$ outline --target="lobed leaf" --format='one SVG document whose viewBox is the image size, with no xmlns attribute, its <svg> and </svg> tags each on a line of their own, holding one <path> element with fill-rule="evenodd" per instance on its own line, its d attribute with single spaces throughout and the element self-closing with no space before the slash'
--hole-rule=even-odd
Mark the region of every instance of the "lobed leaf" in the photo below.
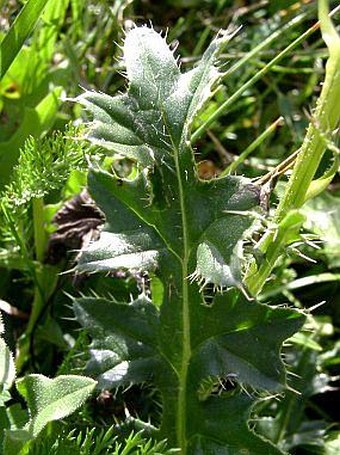
<svg viewBox="0 0 340 455">
<path fill-rule="evenodd" d="M 226 398 L 216 397 L 212 398 L 198 409 L 194 409 L 197 419 L 192 421 L 192 436 L 189 440 L 189 446 L 188 453 L 192 455 L 201 455 L 212 454 L 220 455 L 241 454 L 262 455 L 266 454 L 275 455 L 282 455 L 281 451 L 273 445 L 255 435 L 248 427 L 246 423 L 249 417 L 249 410 L 253 401 L 250 396 L 240 395 Z M 209 419 L 206 417 L 213 415 L 215 419 Z"/>
<path fill-rule="evenodd" d="M 237 454 L 244 453 L 276 455 L 282 452 L 249 430 L 247 423 L 254 398 L 247 395 L 246 390 L 281 392 L 286 386 L 285 370 L 280 355 L 282 343 L 302 326 L 305 316 L 289 309 L 279 309 L 245 299 L 242 293 L 243 244 L 259 208 L 259 188 L 246 179 L 232 176 L 202 182 L 197 175 L 190 135 L 193 120 L 210 96 L 220 77 L 217 61 L 228 37 L 223 33 L 212 42 L 195 68 L 185 74 L 181 72 L 176 60 L 163 38 L 152 29 L 140 26 L 127 34 L 124 46 L 124 55 L 129 83 L 127 93 L 113 97 L 86 91 L 79 99 L 93 117 L 88 134 L 89 140 L 104 147 L 116 156 L 133 158 L 136 162 L 137 176 L 132 180 L 118 178 L 106 171 L 97 168 L 90 170 L 88 181 L 89 191 L 105 215 L 106 221 L 101 237 L 80 254 L 77 269 L 91 272 L 124 269 L 151 271 L 165 292 L 157 293 L 157 303 L 143 296 L 131 303 L 119 302 L 98 298 L 75 299 L 74 306 L 76 316 L 92 337 L 91 356 L 87 371 L 98 378 L 100 387 L 110 388 L 151 379 L 161 392 L 163 404 L 162 434 L 184 454 Z M 206 382 L 230 379 L 235 383 L 235 391 L 214 396 L 214 389 L 205 389 Z M 204 298 L 209 293 L 209 305 Z"/>
<path fill-rule="evenodd" d="M 104 299 L 84 298 L 76 300 L 74 304 L 75 315 L 81 324 L 86 327 L 93 340 L 90 349 L 91 359 L 88 364 L 88 374 L 96 376 L 98 380 L 98 388 L 109 389 L 114 386 L 127 385 L 144 381 L 152 378 L 151 369 L 159 360 L 159 355 L 157 351 L 157 335 L 159 320 L 156 309 L 146 297 L 142 296 L 139 299 L 129 304 L 109 301 Z"/>
</svg>

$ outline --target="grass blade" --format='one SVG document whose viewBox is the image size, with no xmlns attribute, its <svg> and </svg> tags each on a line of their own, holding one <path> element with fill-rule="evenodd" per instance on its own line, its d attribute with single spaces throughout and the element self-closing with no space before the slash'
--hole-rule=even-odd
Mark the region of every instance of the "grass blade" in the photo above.
<svg viewBox="0 0 340 455">
<path fill-rule="evenodd" d="M 27 38 L 31 33 L 36 25 L 39 18 L 44 8 L 49 0 L 28 0 L 24 7 L 22 9 L 12 25 L 9 31 L 0 43 L 0 80 L 1 80 L 11 65 Z"/>
</svg>

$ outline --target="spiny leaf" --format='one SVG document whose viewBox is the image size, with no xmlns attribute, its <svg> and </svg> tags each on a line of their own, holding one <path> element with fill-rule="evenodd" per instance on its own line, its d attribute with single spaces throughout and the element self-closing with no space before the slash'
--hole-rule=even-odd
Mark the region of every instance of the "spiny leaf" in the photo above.
<svg viewBox="0 0 340 455">
<path fill-rule="evenodd" d="M 217 455 L 243 454 L 256 455 L 282 455 L 281 451 L 273 445 L 255 435 L 248 427 L 246 423 L 249 417 L 249 410 L 253 402 L 252 397 L 245 395 L 239 395 L 228 397 L 213 397 L 208 401 L 191 410 L 197 417 L 190 428 L 192 435 L 189 439 L 189 448 L 188 452 L 192 455 L 204 455 L 208 454 Z M 207 418 L 213 415 L 214 419 Z"/>
<path fill-rule="evenodd" d="M 79 99 L 94 117 L 87 138 L 113 153 L 135 159 L 138 173 L 133 180 L 119 179 L 107 172 L 96 168 L 90 171 L 88 179 L 89 191 L 107 219 L 101 237 L 79 256 L 78 270 L 94 271 L 128 268 L 152 271 L 164 289 L 155 305 L 143 296 L 131 303 L 86 298 L 75 300 L 74 307 L 78 319 L 92 336 L 91 356 L 87 371 L 98 377 L 101 386 L 107 388 L 151 379 L 161 392 L 163 405 L 161 432 L 183 455 L 203 453 L 236 455 L 243 453 L 277 455 L 281 452 L 249 430 L 247 423 L 253 400 L 245 394 L 244 389 L 280 392 L 286 387 L 285 369 L 280 358 L 281 344 L 303 324 L 304 316 L 289 309 L 278 309 L 245 300 L 239 289 L 226 291 L 231 287 L 242 288 L 243 242 L 259 208 L 259 188 L 246 179 L 232 176 L 206 181 L 199 180 L 190 143 L 190 133 L 193 120 L 209 97 L 220 76 L 217 65 L 218 56 L 229 38 L 223 33 L 211 43 L 197 66 L 187 73 L 181 73 L 176 60 L 162 37 L 151 29 L 143 27 L 128 32 L 124 46 L 124 55 L 129 83 L 127 93 L 113 97 L 86 91 Z M 202 384 L 215 377 L 234 378 L 236 392 L 215 397 L 209 392 L 202 398 Z M 212 286 L 211 304 L 206 304 L 199 284 Z M 237 415 L 234 421 L 229 421 L 228 412 L 237 409 Z"/>
<path fill-rule="evenodd" d="M 181 74 L 177 63 L 165 40 L 151 28 L 141 27 L 132 30 L 128 33 L 124 45 L 124 52 L 127 74 L 129 81 L 128 94 L 120 95 L 112 98 L 107 95 L 87 91 L 77 99 L 83 104 L 94 117 L 88 138 L 93 142 L 103 146 L 107 149 L 134 159 L 144 166 L 155 163 L 167 165 L 167 156 L 172 157 L 172 147 L 189 138 L 189 129 L 195 115 L 211 95 L 211 89 L 217 81 L 219 74 L 214 64 L 221 50 L 229 38 L 224 33 L 211 44 L 197 67 L 187 73 Z"/>
<path fill-rule="evenodd" d="M 215 298 L 211 307 L 200 305 L 196 310 L 195 326 L 192 327 L 192 358 L 189 370 L 191 387 L 198 389 L 206 377 L 232 375 L 237 383 L 272 392 L 281 392 L 285 385 L 284 368 L 279 356 L 282 343 L 289 335 L 294 333 L 301 325 L 302 315 L 287 309 L 275 309 L 248 301 L 237 292 L 229 292 L 228 295 L 219 295 Z M 157 310 L 145 296 L 141 297 L 130 304 L 110 301 L 105 299 L 83 298 L 75 300 L 74 310 L 78 320 L 86 328 L 92 337 L 91 352 L 93 358 L 88 367 L 91 374 L 100 372 L 97 366 L 101 364 L 106 376 L 110 366 L 124 363 L 128 367 L 130 362 L 147 358 L 153 362 L 162 360 L 158 351 L 160 340 L 160 322 Z M 120 380 L 127 374 L 128 368 L 124 367 L 120 376 Z M 118 378 L 107 384 L 111 388 L 114 383 L 118 383 Z M 121 351 L 117 357 L 118 348 Z"/>
<path fill-rule="evenodd" d="M 87 329 L 93 340 L 90 349 L 91 358 L 88 364 L 87 370 L 89 374 L 98 378 L 98 388 L 109 389 L 115 386 L 127 385 L 144 381 L 152 378 L 151 365 L 158 363 L 157 342 L 157 334 L 159 321 L 156 309 L 144 295 L 138 299 L 130 304 L 114 302 L 103 299 L 89 298 L 77 299 L 74 304 L 75 315 L 81 324 Z"/>
</svg>

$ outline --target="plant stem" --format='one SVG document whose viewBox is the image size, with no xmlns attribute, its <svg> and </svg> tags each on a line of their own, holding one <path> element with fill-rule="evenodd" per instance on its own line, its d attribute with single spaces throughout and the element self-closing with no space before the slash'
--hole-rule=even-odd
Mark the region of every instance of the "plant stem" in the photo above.
<svg viewBox="0 0 340 455">
<path fill-rule="evenodd" d="M 46 239 L 44 224 L 44 217 L 43 213 L 44 207 L 44 203 L 42 198 L 33 198 L 32 201 L 34 232 L 34 241 L 35 247 L 36 261 L 43 262 L 44 258 Z"/>
<path fill-rule="evenodd" d="M 22 233 L 17 230 L 17 225 L 5 204 L 1 203 L 0 206 L 2 211 L 14 237 L 19 247 L 21 255 L 24 261 L 24 263 L 30 276 L 39 292 L 42 294 L 42 290 L 37 276 L 36 269 L 34 263 L 31 258 L 29 253 L 24 239 Z"/>
<path fill-rule="evenodd" d="M 248 277 L 246 281 L 251 292 L 255 295 L 260 291 L 273 268 L 285 245 L 281 243 L 281 247 L 277 248 L 272 247 L 277 242 L 275 238 L 281 238 L 280 231 L 286 228 L 285 218 L 293 210 L 301 208 L 305 201 L 308 190 L 318 169 L 320 163 L 327 148 L 327 140 L 340 123 L 340 110 L 339 106 L 340 92 L 340 39 L 329 17 L 327 0 L 319 0 L 319 14 L 322 36 L 329 50 L 329 56 L 326 66 L 326 72 L 324 84 L 304 140 L 294 166 L 292 175 L 288 183 L 284 194 L 277 208 L 274 219 L 278 226 L 276 233 L 270 232 L 262 243 L 261 251 L 266 254 L 265 260 L 256 273 Z"/>
<path fill-rule="evenodd" d="M 281 125 L 283 121 L 283 117 L 281 116 L 273 122 L 267 129 L 256 138 L 256 140 L 251 143 L 226 169 L 224 169 L 220 176 L 221 178 L 225 175 L 232 174 L 236 169 L 258 146 L 262 144 L 265 139 L 276 130 L 277 126 Z"/>
<path fill-rule="evenodd" d="M 239 70 L 244 65 L 259 54 L 262 50 L 268 47 L 285 33 L 286 33 L 299 24 L 306 18 L 306 12 L 298 15 L 285 24 L 281 27 L 273 32 L 265 39 L 260 43 L 248 52 L 233 65 L 230 69 L 226 71 L 223 78 L 225 79 L 233 73 Z"/>
<path fill-rule="evenodd" d="M 283 197 L 280 202 L 276 212 L 275 217 L 278 222 L 282 220 L 289 210 L 299 208 L 303 205 L 309 187 L 315 175 L 320 163 L 326 149 L 325 139 L 322 136 L 328 137 L 338 125 L 340 120 L 340 110 L 339 106 L 340 94 L 340 38 L 335 29 L 328 16 L 327 0 L 319 0 L 319 14 L 321 25 L 321 30 L 323 38 L 329 49 L 329 58 L 326 65 L 326 74 L 324 83 L 316 107 L 315 112 L 309 126 L 290 179 Z"/>
<path fill-rule="evenodd" d="M 285 290 L 291 291 L 295 290 L 299 290 L 301 288 L 306 286 L 310 286 L 321 283 L 327 283 L 335 281 L 340 281 L 340 274 L 334 273 L 330 273 L 326 272 L 315 275 L 310 275 L 294 280 L 289 283 L 270 290 L 264 294 L 261 294 L 261 300 L 265 301 L 279 294 Z"/>
<path fill-rule="evenodd" d="M 42 282 L 43 273 L 39 266 L 43 263 L 46 243 L 45 240 L 44 216 L 43 215 L 44 203 L 42 198 L 33 198 L 32 201 L 33 219 L 34 239 L 36 263 L 39 268 L 36 272 L 36 278 L 38 282 L 38 286 L 36 286 L 34 298 L 30 317 L 27 329 L 27 333 L 31 333 L 43 307 L 45 299 L 44 286 Z"/>
</svg>

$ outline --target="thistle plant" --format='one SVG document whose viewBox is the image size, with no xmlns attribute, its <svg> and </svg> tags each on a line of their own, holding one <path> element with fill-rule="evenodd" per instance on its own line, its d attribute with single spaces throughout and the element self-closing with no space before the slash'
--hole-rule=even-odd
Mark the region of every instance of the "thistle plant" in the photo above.
<svg viewBox="0 0 340 455">
<path fill-rule="evenodd" d="M 184 454 L 282 454 L 279 448 L 255 434 L 247 425 L 253 404 L 262 395 L 282 393 L 287 387 L 285 370 L 281 357 L 282 343 L 302 326 L 305 318 L 302 313 L 286 308 L 275 308 L 247 298 L 242 279 L 245 268 L 244 242 L 251 234 L 255 222 L 260 212 L 260 188 L 245 177 L 231 176 L 204 181 L 198 177 L 190 141 L 193 121 L 212 94 L 222 75 L 219 69 L 219 56 L 230 38 L 224 31 L 210 44 L 199 63 L 189 72 L 182 73 L 174 56 L 163 37 L 147 26 L 131 29 L 126 37 L 123 50 L 128 82 L 127 92 L 114 97 L 90 91 L 83 93 L 78 100 L 93 117 L 87 138 L 115 157 L 128 158 L 136 163 L 135 174 L 124 178 L 97 166 L 89 170 L 88 185 L 90 193 L 107 218 L 99 239 L 81 253 L 77 267 L 78 272 L 109 272 L 121 269 L 146 273 L 150 280 L 151 297 L 143 293 L 130 303 L 99 297 L 83 297 L 74 300 L 74 310 L 77 318 L 92 338 L 87 374 L 97 378 L 99 388 L 107 389 L 150 381 L 160 390 L 163 411 L 161 425 L 156 434 Z M 205 299 L 207 288 L 211 290 L 210 299 Z"/>
</svg>

